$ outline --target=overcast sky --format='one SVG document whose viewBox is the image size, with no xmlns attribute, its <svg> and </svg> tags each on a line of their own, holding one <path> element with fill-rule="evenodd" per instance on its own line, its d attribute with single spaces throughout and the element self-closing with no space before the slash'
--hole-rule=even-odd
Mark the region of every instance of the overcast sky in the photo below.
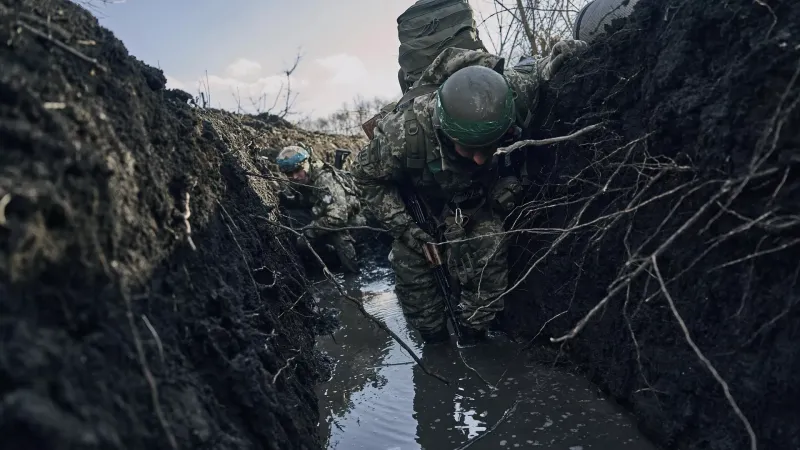
<svg viewBox="0 0 800 450">
<path fill-rule="evenodd" d="M 333 112 L 356 96 L 393 98 L 399 96 L 397 55 L 398 49 L 396 18 L 415 0 L 118 0 L 113 4 L 101 7 L 96 13 L 102 25 L 110 29 L 126 46 L 131 54 L 151 65 L 162 68 L 167 77 L 169 87 L 180 88 L 196 95 L 198 91 L 198 81 L 207 70 L 213 106 L 235 109 L 237 104 L 233 94 L 238 90 L 242 107 L 252 108 L 249 98 L 258 98 L 262 92 L 269 94 L 271 101 L 286 78 L 280 72 L 291 66 L 299 49 L 302 59 L 294 74 L 293 87 L 299 95 L 294 106 L 300 114 L 318 117 Z M 489 13 L 491 0 L 470 0 L 474 8 Z"/>
</svg>

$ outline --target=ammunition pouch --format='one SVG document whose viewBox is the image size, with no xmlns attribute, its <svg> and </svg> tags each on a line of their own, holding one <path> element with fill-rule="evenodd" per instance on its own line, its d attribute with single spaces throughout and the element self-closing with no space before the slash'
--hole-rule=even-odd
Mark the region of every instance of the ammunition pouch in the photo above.
<svg viewBox="0 0 800 450">
<path fill-rule="evenodd" d="M 462 211 L 468 216 L 482 207 L 486 202 L 486 192 L 482 185 L 475 185 L 470 188 L 453 196 L 448 204 L 448 206 L 452 212 L 460 209 Z"/>
<path fill-rule="evenodd" d="M 522 185 L 519 179 L 515 176 L 507 176 L 498 180 L 493 188 L 489 197 L 492 209 L 499 213 L 507 214 L 513 211 L 520 199 L 523 192 Z"/>
</svg>

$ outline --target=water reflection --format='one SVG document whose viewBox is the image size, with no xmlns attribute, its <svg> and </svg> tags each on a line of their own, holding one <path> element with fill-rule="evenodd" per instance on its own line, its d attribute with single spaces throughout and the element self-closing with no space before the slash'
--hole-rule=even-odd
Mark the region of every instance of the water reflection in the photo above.
<svg viewBox="0 0 800 450">
<path fill-rule="evenodd" d="M 318 386 L 320 402 L 320 432 L 328 449 L 455 449 L 489 431 L 512 405 L 518 404 L 511 415 L 492 431 L 470 446 L 471 450 L 509 448 L 591 449 L 595 448 L 654 449 L 637 432 L 628 419 L 613 404 L 598 397 L 595 388 L 581 377 L 565 372 L 531 364 L 519 357 L 517 344 L 502 338 L 495 338 L 484 345 L 459 351 L 454 345 L 424 347 L 409 330 L 393 292 L 389 269 L 380 269 L 355 278 L 341 279 L 351 295 L 363 299 L 365 309 L 382 320 L 413 348 L 425 365 L 451 381 L 449 386 L 426 374 L 414 364 L 404 350 L 381 330 L 362 317 L 356 308 L 338 297 L 333 289 L 323 296 L 323 306 L 335 306 L 341 309 L 342 328 L 331 337 L 320 337 L 319 346 L 338 361 L 331 380 Z M 483 381 L 465 367 L 462 357 L 489 383 Z"/>
</svg>

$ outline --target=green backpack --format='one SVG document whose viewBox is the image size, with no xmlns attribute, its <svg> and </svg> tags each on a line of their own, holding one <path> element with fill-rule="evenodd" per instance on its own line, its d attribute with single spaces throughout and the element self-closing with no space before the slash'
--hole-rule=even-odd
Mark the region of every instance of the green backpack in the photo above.
<svg viewBox="0 0 800 450">
<path fill-rule="evenodd" d="M 398 76 L 403 94 L 419 79 L 422 73 L 445 48 L 452 47 L 474 50 L 486 50 L 479 37 L 473 11 L 467 0 L 419 0 L 398 17 L 398 36 L 400 44 L 398 61 L 401 68 Z"/>
</svg>

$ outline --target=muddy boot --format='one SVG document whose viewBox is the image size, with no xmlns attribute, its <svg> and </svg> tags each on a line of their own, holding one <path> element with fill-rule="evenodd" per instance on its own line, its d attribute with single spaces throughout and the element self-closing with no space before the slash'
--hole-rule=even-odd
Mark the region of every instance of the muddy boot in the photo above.
<svg viewBox="0 0 800 450">
<path fill-rule="evenodd" d="M 358 273 L 359 271 L 357 253 L 354 246 L 352 237 L 347 233 L 336 233 L 331 236 L 330 242 L 333 246 L 335 252 L 343 270 L 350 273 Z"/>
<path fill-rule="evenodd" d="M 461 326 L 461 336 L 458 340 L 457 344 L 459 348 L 471 347 L 476 345 L 480 342 L 487 340 L 487 329 L 477 329 L 465 326 Z"/>
<path fill-rule="evenodd" d="M 352 243 L 348 242 L 345 244 L 340 246 L 336 249 L 336 253 L 338 257 L 343 269 L 348 272 L 353 273 L 359 273 L 359 267 L 355 249 Z"/>
<path fill-rule="evenodd" d="M 425 344 L 434 344 L 449 341 L 450 336 L 446 328 L 442 328 L 432 331 L 420 331 L 420 335 L 422 339 Z"/>
</svg>

